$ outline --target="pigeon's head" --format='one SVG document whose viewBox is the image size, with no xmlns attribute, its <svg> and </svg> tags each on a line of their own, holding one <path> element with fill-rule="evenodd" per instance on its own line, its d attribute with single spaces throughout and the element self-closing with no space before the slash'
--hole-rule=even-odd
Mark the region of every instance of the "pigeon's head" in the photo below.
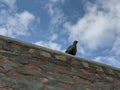
<svg viewBox="0 0 120 90">
<path fill-rule="evenodd" d="M 79 42 L 76 40 L 73 42 L 77 44 Z"/>
</svg>

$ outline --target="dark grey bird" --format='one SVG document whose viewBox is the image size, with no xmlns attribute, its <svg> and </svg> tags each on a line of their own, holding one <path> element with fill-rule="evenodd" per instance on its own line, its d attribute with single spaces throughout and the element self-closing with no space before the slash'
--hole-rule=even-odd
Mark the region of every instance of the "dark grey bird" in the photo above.
<svg viewBox="0 0 120 90">
<path fill-rule="evenodd" d="M 71 45 L 67 48 L 65 52 L 72 55 L 76 55 L 77 51 L 77 45 L 78 41 L 75 40 L 72 45 Z"/>
</svg>

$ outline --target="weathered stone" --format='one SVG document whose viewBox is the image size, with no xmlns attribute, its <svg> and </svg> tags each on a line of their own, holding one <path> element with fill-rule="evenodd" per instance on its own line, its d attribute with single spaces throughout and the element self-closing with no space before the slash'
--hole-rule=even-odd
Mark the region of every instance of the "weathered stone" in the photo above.
<svg viewBox="0 0 120 90">
<path fill-rule="evenodd" d="M 46 60 L 39 58 L 34 58 L 34 57 L 30 59 L 39 63 L 47 63 L 47 60 Z"/>
<path fill-rule="evenodd" d="M 57 65 L 58 68 L 70 71 L 74 71 L 75 70 L 74 67 L 71 66 L 71 67 L 59 65 Z"/>
<path fill-rule="evenodd" d="M 24 58 L 31 58 L 33 56 L 29 54 L 21 54 L 21 57 Z"/>
<path fill-rule="evenodd" d="M 0 58 L 0 62 L 2 62 L 10 64 L 12 62 L 7 59 L 2 57 L 1 57 Z"/>
<path fill-rule="evenodd" d="M 46 87 L 42 87 L 44 88 L 41 90 L 50 90 Z"/>
<path fill-rule="evenodd" d="M 96 78 L 101 79 L 102 77 L 98 74 L 97 73 L 95 74 Z"/>
<path fill-rule="evenodd" d="M 12 83 L 10 78 L 8 77 L 4 74 L 1 74 L 0 72 L 0 87 L 12 86 L 11 85 Z"/>
<path fill-rule="evenodd" d="M 47 79 L 49 78 L 42 77 L 41 76 L 40 80 L 45 83 L 46 82 L 50 81 Z"/>
<path fill-rule="evenodd" d="M 6 72 L 12 69 L 13 69 L 14 65 L 10 64 L 2 63 L 0 63 L 0 65 L 3 69 L 2 73 L 3 72 Z"/>
<path fill-rule="evenodd" d="M 6 44 L 6 42 L 1 40 L 0 41 L 1 46 L 2 45 Z"/>
<path fill-rule="evenodd" d="M 120 84 L 120 80 L 116 80 L 116 82 L 119 86 Z"/>
<path fill-rule="evenodd" d="M 10 46 L 6 46 L 8 45 L 4 46 L 3 45 L 2 50 L 12 52 L 14 52 L 14 49 Z"/>
<path fill-rule="evenodd" d="M 77 60 L 73 60 L 72 59 L 71 64 L 77 64 L 79 62 Z"/>
<path fill-rule="evenodd" d="M 82 82 L 90 85 L 92 86 L 96 85 L 91 81 L 78 76 L 73 76 L 73 79 L 76 81 Z"/>
<path fill-rule="evenodd" d="M 60 82 L 57 84 L 61 87 L 69 88 L 70 89 L 74 89 L 76 87 L 73 85 L 68 83 Z"/>
<path fill-rule="evenodd" d="M 8 38 L 0 36 L 0 90 L 120 90 L 120 70 L 109 66 L 100 64 L 95 62 L 86 60 L 62 53 L 58 51 L 51 50 L 41 47 L 32 44 L 24 43 L 23 42 Z"/>
<path fill-rule="evenodd" d="M 0 90 L 14 90 L 16 89 L 12 88 L 1 87 Z"/>
<path fill-rule="evenodd" d="M 110 84 L 104 83 L 103 87 L 106 88 L 106 89 L 110 87 Z"/>
<path fill-rule="evenodd" d="M 48 73 L 48 74 L 55 75 L 59 75 L 61 74 L 57 71 L 51 71 L 49 72 Z"/>
<path fill-rule="evenodd" d="M 29 53 L 34 53 L 35 51 L 35 50 L 31 48 L 31 49 L 28 50 Z"/>
<path fill-rule="evenodd" d="M 41 55 L 45 57 L 51 58 L 49 57 L 51 57 L 50 53 L 43 51 L 41 51 L 40 54 Z"/>
<path fill-rule="evenodd" d="M 66 61 L 66 57 L 62 55 L 56 55 L 55 58 L 62 61 Z"/>
<path fill-rule="evenodd" d="M 111 77 L 106 77 L 107 80 L 113 82 L 114 79 Z"/>
<path fill-rule="evenodd" d="M 60 76 L 65 78 L 69 78 L 70 76 L 67 74 L 61 74 L 60 72 L 56 71 L 52 71 L 48 72 L 48 74 L 56 76 Z"/>
<path fill-rule="evenodd" d="M 33 78 L 33 75 L 26 74 L 17 72 L 14 68 L 13 70 L 11 70 L 8 72 L 9 74 L 18 76 L 23 77 L 29 78 Z"/>
<path fill-rule="evenodd" d="M 120 78 L 120 73 L 118 73 L 118 77 Z"/>
<path fill-rule="evenodd" d="M 111 69 L 106 70 L 109 72 L 107 73 L 114 75 L 115 74 L 113 70 Z"/>
<path fill-rule="evenodd" d="M 0 72 L 1 72 L 5 71 L 3 67 L 0 66 Z"/>
<path fill-rule="evenodd" d="M 29 64 L 24 64 L 26 65 L 21 65 L 27 69 L 40 72 L 42 69 L 40 67 Z"/>
<path fill-rule="evenodd" d="M 102 67 L 98 66 L 96 66 L 96 70 L 99 72 L 104 72 Z"/>
<path fill-rule="evenodd" d="M 16 49 L 20 49 L 21 48 L 20 45 L 16 44 L 14 44 L 10 45 Z"/>
<path fill-rule="evenodd" d="M 84 75 L 89 76 L 93 74 L 84 69 L 80 69 L 80 73 Z"/>
<path fill-rule="evenodd" d="M 83 66 L 87 68 L 89 68 L 89 64 L 86 62 L 82 62 Z"/>
<path fill-rule="evenodd" d="M 90 90 L 92 89 L 86 88 L 86 90 Z"/>
</svg>

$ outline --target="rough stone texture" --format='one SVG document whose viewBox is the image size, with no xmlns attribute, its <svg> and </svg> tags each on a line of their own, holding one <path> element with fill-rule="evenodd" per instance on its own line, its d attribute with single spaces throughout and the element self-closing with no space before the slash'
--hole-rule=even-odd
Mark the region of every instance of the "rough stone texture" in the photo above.
<svg viewBox="0 0 120 90">
<path fill-rule="evenodd" d="M 80 58 L 69 55 L 65 53 L 63 53 L 49 49 L 31 44 L 16 40 L 11 38 L 0 36 L 0 90 L 120 90 L 120 69 L 115 68 L 105 65 L 95 62 L 90 61 Z"/>
</svg>

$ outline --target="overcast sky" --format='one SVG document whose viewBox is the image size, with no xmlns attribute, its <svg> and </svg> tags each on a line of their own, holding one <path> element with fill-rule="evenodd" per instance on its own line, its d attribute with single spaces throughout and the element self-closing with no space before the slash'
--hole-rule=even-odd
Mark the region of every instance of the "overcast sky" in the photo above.
<svg viewBox="0 0 120 90">
<path fill-rule="evenodd" d="M 6 36 L 11 37 L 27 42 L 32 43 L 49 48 L 63 52 L 64 52 L 67 47 L 75 40 L 79 40 L 78 47 L 78 51 L 76 56 L 99 62 L 110 65 L 114 67 L 120 68 L 120 0 L 0 0 L 0 34 Z"/>
</svg>

